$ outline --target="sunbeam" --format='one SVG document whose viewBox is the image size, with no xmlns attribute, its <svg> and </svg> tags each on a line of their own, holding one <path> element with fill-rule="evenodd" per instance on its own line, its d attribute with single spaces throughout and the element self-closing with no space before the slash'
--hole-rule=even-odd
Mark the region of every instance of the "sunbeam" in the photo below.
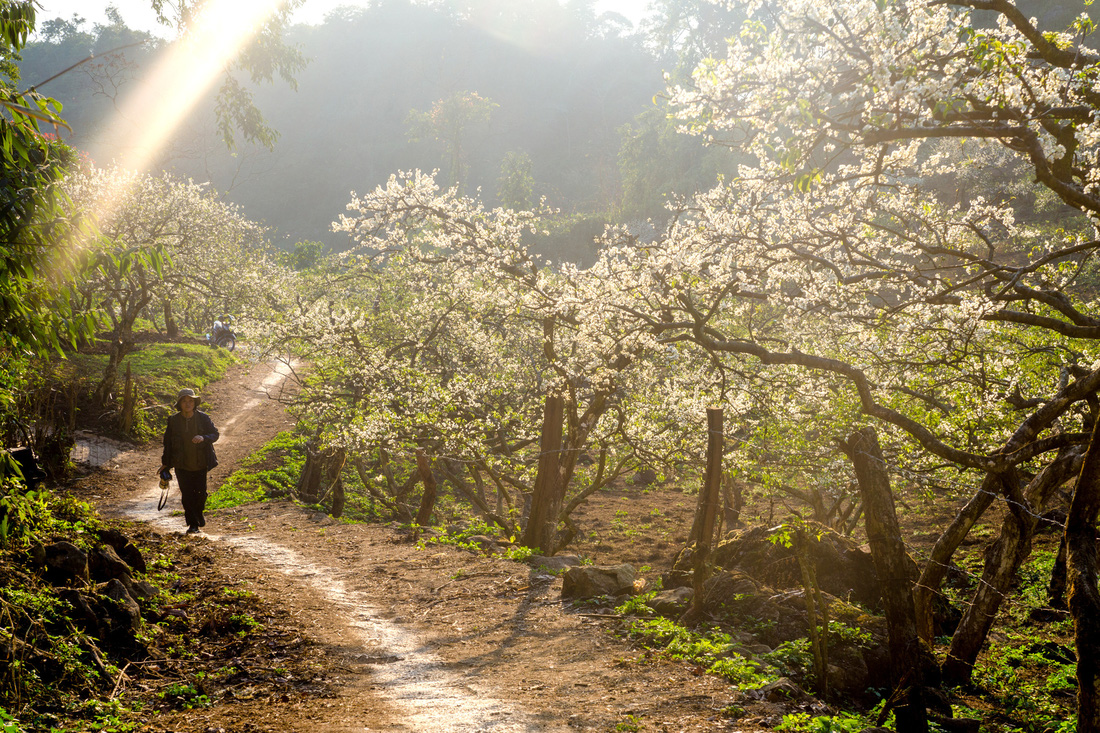
<svg viewBox="0 0 1100 733">
<path fill-rule="evenodd" d="M 128 141 L 118 161 L 124 169 L 142 171 L 155 159 L 175 132 L 237 55 L 281 4 L 281 0 L 210 0 L 193 20 L 185 36 L 174 43 L 136 91 L 126 99 L 118 114 L 121 120 L 140 121 L 133 139 Z M 123 192 L 115 191 L 105 197 L 96 213 L 101 221 L 110 219 Z"/>
</svg>

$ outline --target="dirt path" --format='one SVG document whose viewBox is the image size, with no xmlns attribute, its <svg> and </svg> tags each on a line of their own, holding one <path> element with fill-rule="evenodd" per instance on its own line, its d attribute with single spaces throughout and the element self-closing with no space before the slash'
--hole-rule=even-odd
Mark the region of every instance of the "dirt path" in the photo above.
<svg viewBox="0 0 1100 733">
<path fill-rule="evenodd" d="M 568 611 L 560 603 L 560 579 L 507 560 L 485 557 L 442 545 L 419 546 L 396 527 L 342 524 L 281 501 L 235 508 L 208 515 L 207 535 L 190 540 L 210 552 L 219 571 L 246 581 L 251 591 L 288 612 L 305 636 L 317 641 L 326 652 L 326 676 L 336 682 L 338 694 L 311 698 L 221 701 L 210 709 L 158 718 L 156 730 L 189 731 L 520 731 L 625 730 L 665 731 L 766 730 L 779 721 L 779 713 L 688 664 L 649 659 L 607 632 L 611 622 Z M 223 435 L 217 446 L 220 465 L 211 476 L 212 489 L 245 457 L 289 424 L 279 404 L 266 395 L 281 388 L 282 376 L 269 365 L 236 368 L 203 399 Z M 96 501 L 103 512 L 148 522 L 158 533 L 181 532 L 183 518 L 155 511 L 160 445 L 118 454 L 109 444 L 85 445 L 85 459 L 106 459 L 105 468 L 83 480 L 83 495 Z M 751 715 L 732 720 L 723 713 L 733 704 L 753 708 Z M 176 494 L 170 508 L 179 509 Z"/>
</svg>

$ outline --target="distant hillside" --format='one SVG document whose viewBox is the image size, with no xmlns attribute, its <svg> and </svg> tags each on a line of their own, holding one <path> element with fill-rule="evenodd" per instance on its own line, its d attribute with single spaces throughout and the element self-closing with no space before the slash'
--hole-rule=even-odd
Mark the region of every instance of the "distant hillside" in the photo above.
<svg viewBox="0 0 1100 733">
<path fill-rule="evenodd" d="M 211 184 L 245 208 L 246 214 L 275 228 L 277 243 L 316 239 L 339 246 L 347 241 L 329 231 L 330 224 L 343 212 L 351 190 L 368 191 L 398 169 L 440 169 L 441 183 L 452 176 L 443 144 L 432 140 L 409 142 L 407 119 L 411 110 L 428 111 L 434 103 L 462 92 L 475 92 L 497 105 L 487 123 L 472 124 L 460 131 L 466 163 L 465 188 L 496 204 L 502 160 L 509 151 L 529 155 L 534 196 L 547 196 L 552 204 L 571 212 L 607 212 L 619 208 L 621 127 L 653 107 L 653 96 L 664 89 L 660 64 L 644 49 L 639 35 L 621 35 L 614 18 L 597 19 L 581 3 L 565 8 L 552 1 L 530 0 L 509 5 L 509 10 L 460 18 L 437 9 L 391 0 L 367 10 L 338 9 L 321 26 L 292 28 L 291 38 L 311 61 L 298 78 L 297 92 L 280 82 L 256 88 L 258 106 L 281 137 L 273 151 L 243 147 L 231 155 L 217 137 L 210 108 L 194 111 L 157 165 Z M 42 89 L 60 99 L 75 131 L 69 141 L 101 164 L 116 158 L 144 121 L 120 119 L 115 107 L 159 58 L 156 48 L 125 50 L 125 62 L 92 63 Z M 27 49 L 22 66 L 24 80 L 41 80 L 94 49 L 98 55 L 143 36 L 123 27 L 84 29 L 70 24 Z"/>
</svg>

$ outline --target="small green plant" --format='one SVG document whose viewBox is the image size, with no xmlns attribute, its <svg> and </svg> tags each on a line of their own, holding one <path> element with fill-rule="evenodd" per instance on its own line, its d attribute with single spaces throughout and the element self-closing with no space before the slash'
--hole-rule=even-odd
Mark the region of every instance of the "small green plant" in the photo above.
<svg viewBox="0 0 1100 733">
<path fill-rule="evenodd" d="M 650 617 L 656 615 L 654 611 L 647 604 L 655 598 L 657 594 L 656 589 L 654 591 L 633 596 L 629 598 L 622 604 L 616 607 L 616 613 L 625 616 L 635 616 Z"/>
<path fill-rule="evenodd" d="M 42 589 L 34 589 L 23 587 L 11 586 L 9 587 L 0 587 L 0 597 L 15 606 L 20 608 L 27 614 L 50 621 L 57 620 L 59 608 L 63 605 L 61 600 L 55 595 Z"/>
<path fill-rule="evenodd" d="M 461 530 L 428 537 L 421 541 L 424 545 L 433 544 L 449 545 L 472 551 L 480 551 L 480 546 L 469 539 L 476 536 L 495 536 L 496 528 L 479 518 L 471 522 Z"/>
<path fill-rule="evenodd" d="M 118 699 L 113 700 L 89 700 L 79 706 L 80 714 L 89 720 L 91 724 L 87 729 L 99 731 L 109 731 L 113 733 L 128 733 L 141 727 L 139 723 L 123 721 L 127 710 L 137 710 L 141 708 L 140 704 L 125 705 Z"/>
<path fill-rule="evenodd" d="M 222 595 L 228 599 L 240 600 L 253 598 L 254 595 L 251 591 L 243 589 L 240 590 L 223 587 L 222 590 Z"/>
<path fill-rule="evenodd" d="M 788 714 L 783 715 L 782 720 L 779 724 L 775 726 L 774 730 L 779 731 L 791 731 L 800 732 L 807 731 L 811 718 L 808 713 L 800 712 Z"/>
<path fill-rule="evenodd" d="M 197 709 L 210 707 L 212 703 L 209 697 L 193 685 L 186 683 L 172 683 L 156 696 L 162 700 L 177 707 L 184 709 Z"/>
<path fill-rule="evenodd" d="M 238 637 L 243 638 L 251 633 L 262 630 L 264 626 L 250 615 L 243 613 L 231 615 L 229 619 L 230 623 L 236 630 L 235 632 Z"/>
<path fill-rule="evenodd" d="M 862 647 L 870 647 L 872 643 L 872 637 L 870 633 L 858 627 L 848 625 L 840 621 L 830 620 L 828 628 L 829 636 L 830 641 L 839 641 Z"/>
<path fill-rule="evenodd" d="M 526 562 L 534 553 L 533 549 L 523 546 L 515 545 L 508 548 L 504 553 L 504 557 L 511 560 L 519 562 Z"/>
<path fill-rule="evenodd" d="M 823 716 L 811 717 L 808 713 L 799 712 L 784 715 L 782 721 L 773 729 L 777 731 L 784 731 L 792 733 L 856 733 L 875 724 L 869 719 L 858 715 L 847 713 L 840 713 L 834 716 Z"/>
<path fill-rule="evenodd" d="M 798 639 L 783 642 L 770 653 L 762 656 L 769 662 L 791 673 L 801 674 L 811 669 L 813 664 L 813 660 L 809 640 L 803 637 Z"/>
<path fill-rule="evenodd" d="M 23 733 L 23 729 L 20 726 L 18 721 L 7 712 L 4 708 L 0 708 L 0 733 Z"/>
<path fill-rule="evenodd" d="M 742 717 L 745 715 L 745 710 L 741 705 L 731 704 L 723 708 L 721 712 L 722 716 L 730 719 L 734 719 Z"/>
<path fill-rule="evenodd" d="M 238 667 L 234 666 L 229 666 L 220 669 L 215 672 L 213 676 L 216 678 L 226 678 L 232 676 L 240 671 Z"/>
<path fill-rule="evenodd" d="M 631 731 L 631 732 L 643 730 L 643 725 L 639 716 L 628 714 L 625 719 L 616 724 L 615 731 Z"/>
<path fill-rule="evenodd" d="M 152 569 L 165 571 L 173 569 L 174 566 L 172 562 L 169 558 L 162 556 L 158 556 L 149 565 Z"/>
</svg>

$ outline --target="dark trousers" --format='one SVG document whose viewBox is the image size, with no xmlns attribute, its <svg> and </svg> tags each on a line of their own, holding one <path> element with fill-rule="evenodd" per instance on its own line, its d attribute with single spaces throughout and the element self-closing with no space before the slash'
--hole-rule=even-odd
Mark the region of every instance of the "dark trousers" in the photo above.
<svg viewBox="0 0 1100 733">
<path fill-rule="evenodd" d="M 192 471 L 176 469 L 176 475 L 180 490 L 185 519 L 188 527 L 200 527 L 205 526 L 204 511 L 208 495 L 207 488 L 207 470 Z"/>
</svg>

